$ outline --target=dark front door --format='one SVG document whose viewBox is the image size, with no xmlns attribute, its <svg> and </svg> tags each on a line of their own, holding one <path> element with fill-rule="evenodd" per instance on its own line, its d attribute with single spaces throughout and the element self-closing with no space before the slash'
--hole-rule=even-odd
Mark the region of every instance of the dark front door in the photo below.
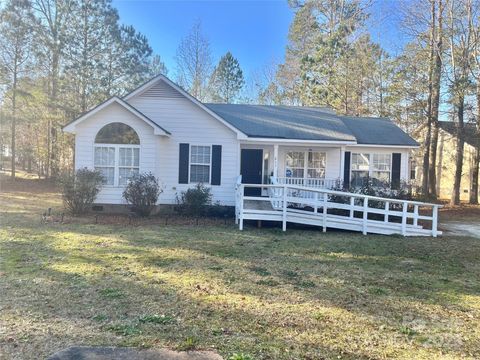
<svg viewBox="0 0 480 360">
<path fill-rule="evenodd" d="M 241 149 L 241 167 L 242 183 L 249 184 L 262 184 L 263 149 Z M 245 188 L 245 196 L 261 196 L 261 187 L 257 188 Z"/>
</svg>

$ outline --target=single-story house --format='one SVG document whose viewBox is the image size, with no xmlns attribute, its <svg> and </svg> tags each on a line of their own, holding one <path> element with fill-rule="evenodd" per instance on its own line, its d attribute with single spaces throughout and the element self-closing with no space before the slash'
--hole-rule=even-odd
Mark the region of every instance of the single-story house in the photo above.
<svg viewBox="0 0 480 360">
<path fill-rule="evenodd" d="M 456 146 L 457 142 L 457 123 L 450 121 L 439 121 L 439 134 L 437 148 L 437 156 L 436 171 L 437 177 L 436 188 L 437 194 L 440 199 L 450 199 L 452 195 L 455 173 Z M 462 174 L 460 192 L 460 199 L 463 201 L 469 201 L 470 195 L 472 188 L 473 170 L 475 162 L 476 148 L 480 141 L 478 137 L 475 123 L 465 123 L 465 130 L 464 159 L 462 169 Z M 423 172 L 422 166 L 424 149 L 421 147 L 413 158 L 412 177 L 418 185 L 422 184 Z M 425 137 L 425 126 L 420 126 L 412 135 L 421 143 Z"/>
<path fill-rule="evenodd" d="M 209 104 L 200 102 L 165 76 L 159 75 L 122 98 L 112 97 L 66 125 L 63 131 L 75 134 L 75 168 L 96 168 L 105 175 L 105 184 L 97 198 L 97 204 L 123 204 L 122 191 L 131 175 L 140 172 L 153 172 L 161 182 L 164 190 L 159 199 L 159 204 L 174 204 L 178 194 L 200 182 L 211 187 L 214 202 L 233 206 L 235 202 L 235 184 L 241 174 L 243 183 L 259 184 L 268 182 L 270 176 L 275 176 L 280 183 L 331 188 L 340 181 L 346 185 L 358 184 L 368 178 L 390 183 L 394 186 L 409 178 L 410 150 L 418 147 L 418 143 L 388 119 L 340 116 L 329 109 L 317 107 L 251 105 L 239 104 Z M 257 194 L 261 195 L 262 189 L 253 189 Z"/>
</svg>

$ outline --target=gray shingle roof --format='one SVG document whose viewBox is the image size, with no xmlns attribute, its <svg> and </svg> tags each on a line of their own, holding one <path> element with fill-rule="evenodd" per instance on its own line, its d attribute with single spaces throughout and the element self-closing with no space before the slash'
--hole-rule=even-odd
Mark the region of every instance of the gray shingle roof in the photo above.
<svg viewBox="0 0 480 360">
<path fill-rule="evenodd" d="M 388 119 L 384 118 L 354 117 L 340 116 L 328 109 L 316 107 L 285 106 L 249 105 L 243 104 L 204 104 L 211 110 L 235 127 L 250 137 L 274 138 L 304 140 L 333 141 L 349 141 L 369 145 L 387 145 L 416 146 L 419 144 Z"/>
<path fill-rule="evenodd" d="M 412 138 L 387 118 L 365 117 L 359 117 L 341 116 L 345 124 L 352 132 L 356 138 L 358 144 L 373 145 L 386 145 L 409 146 L 418 146 L 419 144 Z"/>
<path fill-rule="evenodd" d="M 205 104 L 209 109 L 213 111 L 229 123 L 250 137 L 275 138 L 305 140 L 342 141 L 350 141 L 355 142 L 355 138 L 353 134 L 340 118 L 330 111 L 322 108 L 306 107 L 282 106 L 252 105 L 238 104 Z"/>
</svg>

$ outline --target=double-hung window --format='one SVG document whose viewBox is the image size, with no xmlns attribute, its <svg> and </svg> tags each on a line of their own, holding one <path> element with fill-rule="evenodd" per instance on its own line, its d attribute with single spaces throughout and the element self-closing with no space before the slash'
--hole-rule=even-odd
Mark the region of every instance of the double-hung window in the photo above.
<svg viewBox="0 0 480 360">
<path fill-rule="evenodd" d="M 128 181 L 133 175 L 138 174 L 139 170 L 139 148 L 135 147 L 126 148 L 124 147 L 118 147 L 119 157 L 119 165 L 118 169 L 119 173 L 118 177 L 119 181 L 119 185 L 126 185 Z"/>
<path fill-rule="evenodd" d="M 190 152 L 190 182 L 205 183 L 210 183 L 211 161 L 211 147 L 207 146 L 191 145 Z"/>
<path fill-rule="evenodd" d="M 362 153 L 352 153 L 351 166 L 351 185 L 355 187 L 359 187 L 363 186 L 367 184 L 369 178 L 370 164 L 370 154 Z"/>
<path fill-rule="evenodd" d="M 391 177 L 391 154 L 373 154 L 373 158 L 371 176 L 374 185 L 381 185 L 390 183 Z"/>
<path fill-rule="evenodd" d="M 95 139 L 94 152 L 94 165 L 95 169 L 101 172 L 104 178 L 104 184 L 111 186 L 125 186 L 133 175 L 139 173 L 140 144 L 138 134 L 129 126 L 122 123 L 112 123 L 103 127 L 98 133 Z"/>
<path fill-rule="evenodd" d="M 304 178 L 305 172 L 305 152 L 292 151 L 286 153 L 286 177 L 300 178 Z"/>
<path fill-rule="evenodd" d="M 326 157 L 325 153 L 321 152 L 315 152 L 309 151 L 307 157 L 308 155 L 307 170 L 307 177 L 312 179 L 325 178 L 325 167 Z"/>
<path fill-rule="evenodd" d="M 372 185 L 377 186 L 388 184 L 391 180 L 391 154 L 365 153 L 352 153 L 351 166 L 351 185 L 355 187 L 365 186 L 370 178 Z"/>
<path fill-rule="evenodd" d="M 310 151 L 292 151 L 286 153 L 285 164 L 285 177 L 308 179 L 322 179 L 325 177 L 326 159 L 326 155 L 324 152 Z"/>
<path fill-rule="evenodd" d="M 96 145 L 94 155 L 94 165 L 96 170 L 100 171 L 103 176 L 103 180 L 105 185 L 113 186 L 115 181 L 115 158 L 116 148 L 112 146 L 102 146 Z"/>
</svg>

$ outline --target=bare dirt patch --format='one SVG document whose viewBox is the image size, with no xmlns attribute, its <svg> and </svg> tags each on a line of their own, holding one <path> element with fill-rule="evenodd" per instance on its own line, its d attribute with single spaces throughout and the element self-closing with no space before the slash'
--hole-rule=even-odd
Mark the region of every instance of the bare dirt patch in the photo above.
<svg viewBox="0 0 480 360">
<path fill-rule="evenodd" d="M 48 358 L 48 360 L 71 360 L 75 359 L 92 360 L 223 360 L 219 355 L 212 352 L 202 351 L 178 352 L 166 349 L 154 350 L 140 350 L 128 348 L 102 347 L 71 347 L 55 354 Z"/>
</svg>

